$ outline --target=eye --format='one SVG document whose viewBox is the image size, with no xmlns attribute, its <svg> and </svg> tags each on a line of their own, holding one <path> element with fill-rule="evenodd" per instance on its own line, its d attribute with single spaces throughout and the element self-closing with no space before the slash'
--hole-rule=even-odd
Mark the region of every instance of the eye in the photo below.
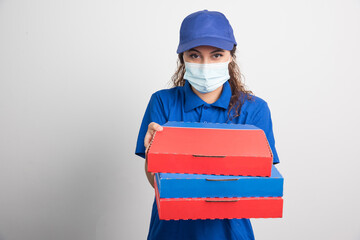
<svg viewBox="0 0 360 240">
<path fill-rule="evenodd" d="M 212 56 L 216 59 L 222 57 L 223 55 L 219 53 L 217 53 Z"/>
<path fill-rule="evenodd" d="M 195 53 L 191 54 L 190 53 L 190 57 L 193 59 L 199 58 L 199 55 Z"/>
</svg>

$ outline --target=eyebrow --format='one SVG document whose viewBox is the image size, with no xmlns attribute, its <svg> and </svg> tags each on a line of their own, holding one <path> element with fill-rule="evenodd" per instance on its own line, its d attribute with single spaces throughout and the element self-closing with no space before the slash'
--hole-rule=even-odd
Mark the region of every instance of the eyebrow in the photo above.
<svg viewBox="0 0 360 240">
<path fill-rule="evenodd" d="M 223 52 L 225 51 L 222 49 L 218 49 L 213 51 L 210 53 Z"/>
<path fill-rule="evenodd" d="M 211 55 L 213 53 L 220 52 L 224 52 L 224 50 L 219 48 L 211 52 Z M 187 51 L 191 52 L 189 51 L 194 51 L 200 53 L 200 51 L 196 50 L 198 49 L 192 48 L 191 49 Z"/>
<path fill-rule="evenodd" d="M 191 52 L 189 51 L 194 51 L 200 53 L 199 51 L 194 48 L 191 48 L 191 49 L 187 51 Z"/>
</svg>

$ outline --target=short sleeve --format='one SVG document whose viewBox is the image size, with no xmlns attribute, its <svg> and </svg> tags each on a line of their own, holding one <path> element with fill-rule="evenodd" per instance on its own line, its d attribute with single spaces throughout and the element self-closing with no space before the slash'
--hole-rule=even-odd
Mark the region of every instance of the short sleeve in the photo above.
<svg viewBox="0 0 360 240">
<path fill-rule="evenodd" d="M 135 154 L 141 157 L 145 158 L 145 151 L 144 140 L 148 127 L 148 126 L 151 122 L 155 122 L 161 125 L 162 125 L 167 122 L 166 121 L 164 106 L 159 95 L 160 94 L 154 93 L 151 97 L 145 112 L 140 128 L 137 140 Z"/>
<path fill-rule="evenodd" d="M 273 164 L 275 164 L 279 163 L 279 159 L 275 146 L 275 141 L 273 131 L 271 116 L 271 113 L 267 103 L 264 100 L 260 105 L 258 110 L 253 116 L 252 120 L 252 124 L 263 130 L 265 133 L 271 149 L 273 154 Z"/>
</svg>

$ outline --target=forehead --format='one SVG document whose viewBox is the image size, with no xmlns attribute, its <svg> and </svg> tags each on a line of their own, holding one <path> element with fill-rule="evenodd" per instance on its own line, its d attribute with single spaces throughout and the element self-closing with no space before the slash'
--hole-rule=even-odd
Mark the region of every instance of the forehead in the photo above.
<svg viewBox="0 0 360 240">
<path fill-rule="evenodd" d="M 203 52 L 203 53 L 208 52 L 219 51 L 224 52 L 228 50 L 223 50 L 223 49 L 211 46 L 207 46 L 203 45 L 204 46 L 198 46 L 193 48 L 189 50 L 188 51 L 188 52 L 192 51 Z"/>
</svg>

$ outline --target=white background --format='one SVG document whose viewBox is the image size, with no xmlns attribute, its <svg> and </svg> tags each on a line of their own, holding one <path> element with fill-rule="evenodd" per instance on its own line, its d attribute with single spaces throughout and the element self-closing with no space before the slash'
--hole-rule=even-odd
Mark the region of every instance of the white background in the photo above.
<svg viewBox="0 0 360 240">
<path fill-rule="evenodd" d="M 145 239 L 147 235 L 154 192 L 146 180 L 142 159 L 134 155 L 136 141 L 140 123 L 150 96 L 155 91 L 166 87 L 176 67 L 176 51 L 181 21 L 192 12 L 205 9 L 222 11 L 232 24 L 238 44 L 238 60 L 248 88 L 267 101 L 271 109 L 277 148 L 281 163 L 277 166 L 285 178 L 284 191 L 284 217 L 280 219 L 257 219 L 252 221 L 256 239 L 360 239 L 359 149 L 360 95 L 360 0 L 324 1 L 317 0 L 289 1 L 198 1 L 190 0 L 174 1 L 60 0 L 0 0 L 0 240 L 86 240 Z"/>
</svg>

